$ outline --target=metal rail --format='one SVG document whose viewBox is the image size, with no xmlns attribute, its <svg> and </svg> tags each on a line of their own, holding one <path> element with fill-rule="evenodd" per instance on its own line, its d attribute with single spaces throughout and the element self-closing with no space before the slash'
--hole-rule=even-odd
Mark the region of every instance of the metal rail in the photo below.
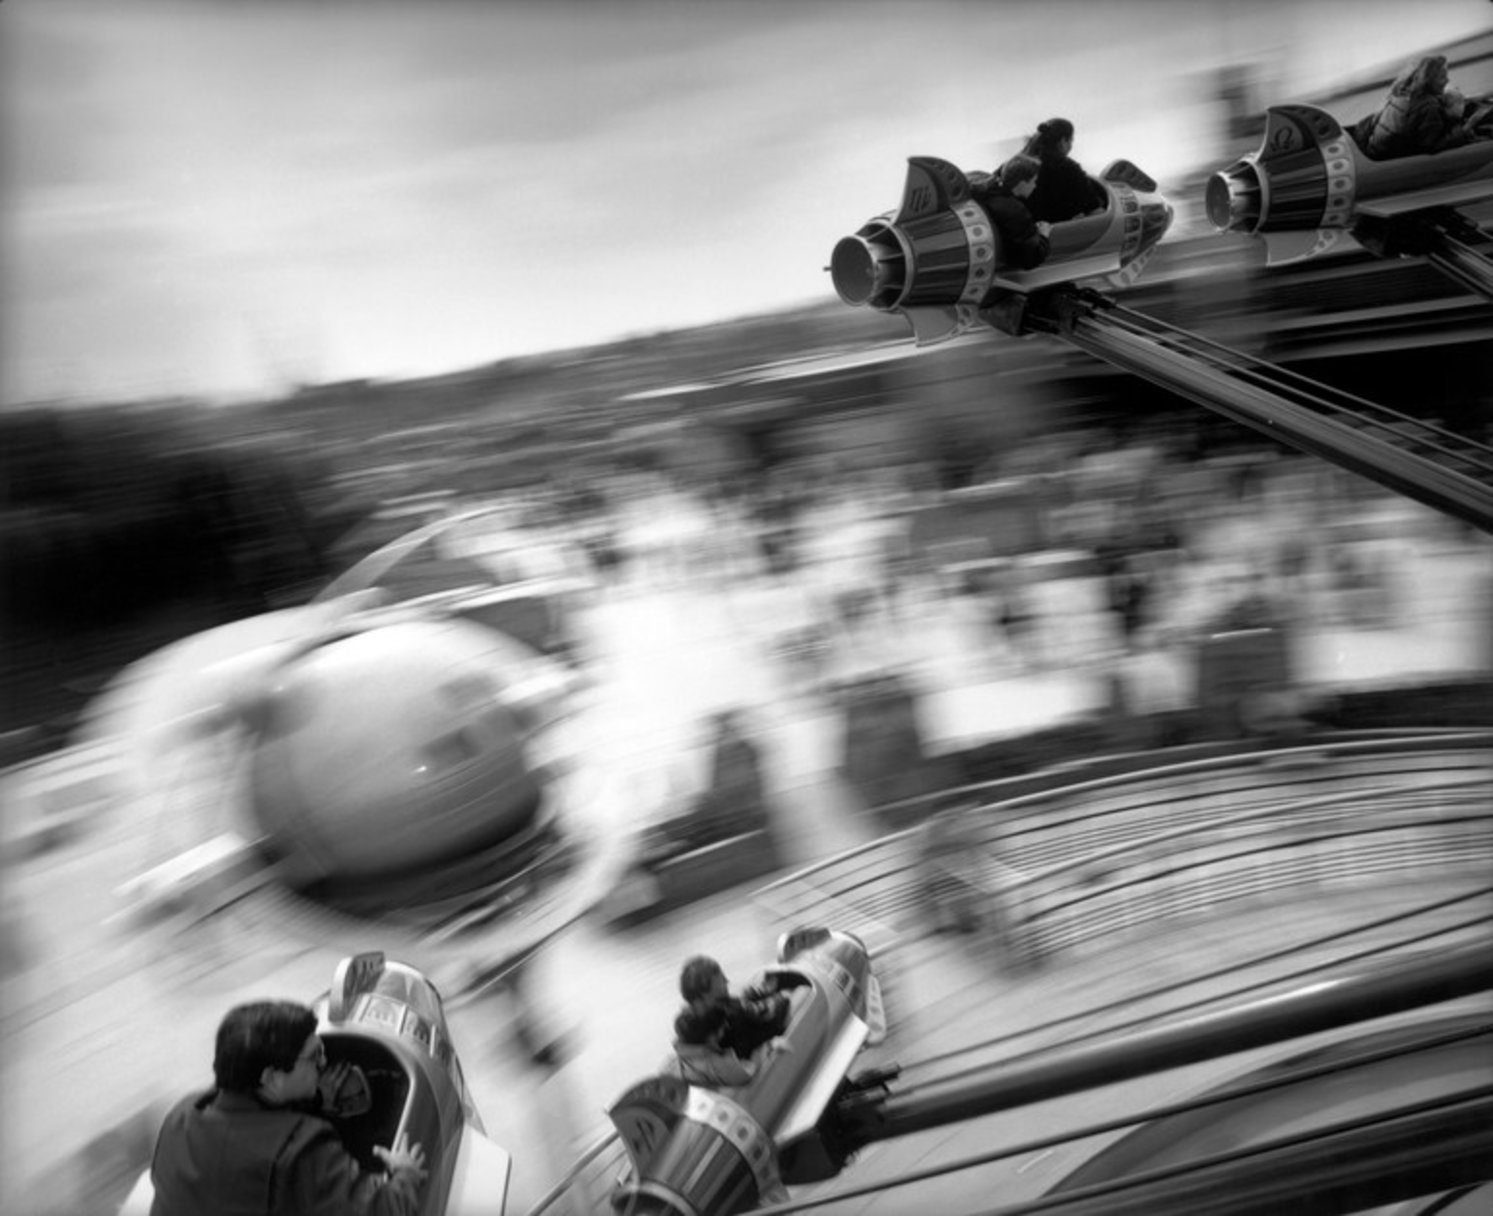
<svg viewBox="0 0 1493 1216">
<path fill-rule="evenodd" d="M 1479 943 L 1373 974 L 1312 985 L 1296 996 L 1266 998 L 1187 1021 L 1144 1030 L 1100 1043 L 1053 1053 L 1029 1062 L 991 1066 L 975 1078 L 959 1077 L 946 1084 L 929 1083 L 907 1097 L 893 1094 L 865 1112 L 865 1142 L 903 1135 L 1232 1054 L 1476 994 L 1493 989 L 1493 954 Z"/>
<path fill-rule="evenodd" d="M 1441 272 L 1468 289 L 1493 303 L 1493 261 L 1454 231 L 1437 228 L 1435 237 L 1426 253 L 1427 260 Z"/>
<path fill-rule="evenodd" d="M 1068 287 L 1030 301 L 1023 324 L 1032 331 L 1053 334 L 1097 357 L 1250 427 L 1489 532 L 1493 532 L 1493 450 L 1466 437 L 1314 381 L 1260 359 L 1122 307 L 1095 292 Z"/>
<path fill-rule="evenodd" d="M 1414 213 L 1385 220 L 1363 217 L 1353 231 L 1354 238 L 1379 257 L 1422 256 L 1440 272 L 1486 300 L 1493 301 L 1493 262 L 1485 251 L 1490 238 L 1477 223 L 1454 208 L 1444 208 L 1428 213 Z"/>
<path fill-rule="evenodd" d="M 1141 877 L 1165 885 L 1190 868 L 1216 897 L 1234 895 L 1233 864 L 1212 864 L 1240 851 L 1297 860 L 1263 867 L 1246 888 L 1272 889 L 1272 880 L 1334 882 L 1339 867 L 1407 866 L 1418 879 L 1425 856 L 1435 856 L 1441 878 L 1463 861 L 1458 849 L 1489 841 L 1486 779 L 1493 734 L 1441 732 L 1434 735 L 1345 741 L 1280 752 L 1208 757 L 1001 799 L 1002 782 L 980 792 L 995 804 L 963 808 L 977 823 L 1019 825 L 1049 863 L 1047 878 L 1080 899 L 1091 891 L 1081 860 L 1102 839 L 1105 865 L 1126 858 L 1130 836 L 1164 849 L 1164 862 Z M 1467 997 L 1493 990 L 1493 959 L 1477 934 L 1489 924 L 1487 888 L 1273 949 L 1267 961 L 1230 959 L 1228 967 L 1071 1016 L 1058 1040 L 1027 1050 L 983 1042 L 942 1058 L 932 1070 L 913 1060 L 891 1096 L 861 1102 L 847 1114 L 863 1143 L 927 1129 Z M 1342 1211 L 1364 1194 L 1413 1196 L 1486 1178 L 1490 1099 L 1471 1076 L 1422 1107 L 1401 1103 L 1371 1116 L 1305 1131 L 1228 1153 L 1055 1193 L 998 1214 L 1219 1210 L 1213 1187 L 1227 1191 L 1230 1212 L 1263 1214 L 1293 1187 L 1298 1207 L 1315 1214 Z M 926 876 L 920 828 L 869 845 L 763 888 L 757 900 L 785 920 L 843 918 L 894 934 L 915 927 Z M 1052 1137 L 1062 1142 L 1190 1112 L 1284 1082 L 1274 1074 L 1153 1110 L 1113 1113 L 1106 1122 Z M 1436 1037 L 1418 1030 L 1414 1044 L 1364 1049 L 1328 1061 L 1305 1056 L 1288 1071 L 1291 1082 L 1310 1084 L 1316 1068 L 1355 1068 L 1374 1058 L 1427 1048 Z M 600 1145 L 562 1189 L 594 1206 L 619 1162 Z M 1129 899 L 1119 913 L 1126 927 L 1168 911 L 1172 902 Z M 783 1212 L 833 1204 L 863 1190 L 854 1186 L 769 1209 Z M 969 1169 L 1009 1155 L 992 1145 L 979 1161 L 942 1162 L 928 1174 Z M 1192 837 L 1210 840 L 1195 864 L 1177 850 Z M 1438 844 L 1441 829 L 1465 833 L 1448 849 Z M 1257 983 L 1240 974 L 1255 966 L 1274 973 Z M 1444 914 L 1459 909 L 1473 916 L 1448 928 Z M 554 1212 L 562 1198 L 559 1187 L 540 1206 Z M 1171 994 L 1201 985 L 1194 1000 Z M 1224 994 L 1211 981 L 1233 977 Z"/>
<path fill-rule="evenodd" d="M 1206 1211 L 1212 1216 L 1272 1216 L 1285 1210 L 1301 1216 L 1339 1216 L 1486 1182 L 1493 1153 L 1493 1091 L 1486 1087 L 1456 1100 L 1427 1102 L 1380 1117 L 1359 1120 L 1218 1155 L 1168 1170 L 1154 1171 L 1072 1193 L 1058 1192 L 1035 1202 L 987 1210 L 977 1216 L 1189 1216 Z"/>
<path fill-rule="evenodd" d="M 1394 877 L 1418 882 L 1432 863 L 1443 877 L 1479 877 L 1493 862 L 1493 733 L 1469 733 L 1357 741 L 1172 763 L 1160 752 L 1155 766 L 1004 798 L 1009 781 L 960 791 L 961 806 L 938 815 L 925 826 L 889 836 L 774 881 L 755 893 L 755 900 L 779 922 L 874 923 L 895 934 L 911 936 L 929 931 L 939 897 L 968 899 L 974 912 L 1004 924 L 1003 946 L 1021 945 L 1027 961 L 1050 959 L 1102 937 L 1161 920 L 1204 912 L 1226 902 L 1273 896 L 1290 887 L 1338 889 Z M 1248 864 L 1237 871 L 1224 863 L 1237 854 Z"/>
</svg>

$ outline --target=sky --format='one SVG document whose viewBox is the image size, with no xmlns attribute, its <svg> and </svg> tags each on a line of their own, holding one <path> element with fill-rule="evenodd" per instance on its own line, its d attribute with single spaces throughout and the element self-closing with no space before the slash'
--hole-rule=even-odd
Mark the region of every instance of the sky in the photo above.
<svg viewBox="0 0 1493 1216">
<path fill-rule="evenodd" d="M 834 298 L 825 267 L 835 241 L 898 202 L 908 155 L 937 155 L 969 169 L 994 165 L 1043 119 L 1062 113 L 1078 126 L 1076 156 L 1092 169 L 1125 155 L 1165 184 L 1207 158 L 1219 117 L 1206 89 L 1217 66 L 1246 59 L 1274 63 L 1281 101 L 1493 25 L 1490 0 L 1030 0 L 543 0 L 130 0 L 5 0 L 0 22 L 0 404 L 185 395 L 220 401 L 282 393 L 304 383 L 419 376 Z"/>
</svg>

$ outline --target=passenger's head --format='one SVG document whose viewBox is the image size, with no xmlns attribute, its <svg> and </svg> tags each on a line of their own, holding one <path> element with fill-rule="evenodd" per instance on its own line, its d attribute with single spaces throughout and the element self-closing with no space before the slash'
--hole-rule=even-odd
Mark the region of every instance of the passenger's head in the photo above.
<svg viewBox="0 0 1493 1216">
<path fill-rule="evenodd" d="M 1036 158 L 1023 154 L 1018 154 L 1010 159 L 1001 166 L 998 175 L 1001 184 L 1014 195 L 1019 198 L 1024 198 L 1030 195 L 1035 186 L 1041 166 Z"/>
<path fill-rule="evenodd" d="M 1025 154 L 1038 157 L 1053 156 L 1064 156 L 1071 152 L 1075 131 L 1073 123 L 1065 118 L 1056 117 L 1039 124 L 1036 133 L 1029 138 L 1026 146 L 1023 150 Z"/>
<path fill-rule="evenodd" d="M 317 1018 L 311 1010 L 295 1002 L 269 1001 L 243 1004 L 230 1010 L 219 1025 L 215 1044 L 214 1075 L 220 1090 L 256 1095 L 275 1105 L 308 1099 L 315 1094 L 326 1052 L 316 1032 Z"/>
<path fill-rule="evenodd" d="M 727 1021 L 727 1012 L 721 1004 L 708 1001 L 693 1001 L 681 1010 L 675 1019 L 674 1030 L 676 1041 L 681 1044 L 718 1046 Z"/>
<path fill-rule="evenodd" d="M 726 996 L 729 990 L 728 981 L 718 962 L 711 957 L 701 955 L 688 958 L 681 971 L 679 985 L 682 998 L 689 1002 Z"/>
<path fill-rule="evenodd" d="M 1391 92 L 1413 96 L 1440 94 L 1450 81 L 1446 57 L 1441 55 L 1422 57 L 1398 77 Z"/>
</svg>

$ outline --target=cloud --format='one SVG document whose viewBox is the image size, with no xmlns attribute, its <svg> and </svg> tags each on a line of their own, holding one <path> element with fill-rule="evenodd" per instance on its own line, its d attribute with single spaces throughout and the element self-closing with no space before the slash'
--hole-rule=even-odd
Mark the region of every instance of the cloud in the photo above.
<svg viewBox="0 0 1493 1216">
<path fill-rule="evenodd" d="M 1314 54 L 1404 28 L 1404 13 L 1377 0 L 1248 6 L 1143 0 L 1114 3 L 791 3 L 768 0 L 397 4 L 383 0 L 133 0 L 50 0 L 3 7 L 6 135 L 4 290 L 8 395 L 168 379 L 209 391 L 244 391 L 274 363 L 274 335 L 306 334 L 293 361 L 333 378 L 447 370 L 439 360 L 470 362 L 760 310 L 827 294 L 822 267 L 836 238 L 898 202 L 906 156 L 929 152 L 968 166 L 992 164 L 1041 118 L 1064 112 L 1080 126 L 1079 154 L 1092 168 L 1123 154 L 1162 178 L 1198 155 L 1211 114 L 1196 88 L 1212 64 L 1284 41 L 1302 65 Z M 1449 0 L 1417 9 L 1416 29 L 1436 38 L 1467 5 Z M 82 367 L 93 380 L 68 383 L 62 369 Z"/>
</svg>

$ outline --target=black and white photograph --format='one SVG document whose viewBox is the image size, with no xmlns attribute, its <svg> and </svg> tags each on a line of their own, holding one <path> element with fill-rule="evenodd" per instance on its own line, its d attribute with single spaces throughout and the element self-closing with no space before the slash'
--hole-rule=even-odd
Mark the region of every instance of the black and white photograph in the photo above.
<svg viewBox="0 0 1493 1216">
<path fill-rule="evenodd" d="M 20 1216 L 1347 1216 L 1488 1216 L 1493 1200 L 1493 10 L 1491 0 L 406 0 L 0 0 L 0 1161 L 0 1211 Z"/>
</svg>

